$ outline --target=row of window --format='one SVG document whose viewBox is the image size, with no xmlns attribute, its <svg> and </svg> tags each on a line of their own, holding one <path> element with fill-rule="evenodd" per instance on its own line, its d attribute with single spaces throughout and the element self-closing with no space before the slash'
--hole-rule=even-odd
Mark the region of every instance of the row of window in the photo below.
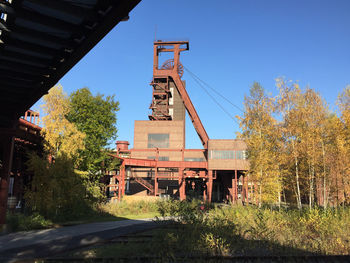
<svg viewBox="0 0 350 263">
<path fill-rule="evenodd" d="M 243 160 L 247 159 L 247 156 L 246 151 L 242 150 L 210 150 L 209 153 L 209 159 L 220 159 L 227 160 L 232 159 Z M 148 134 L 148 148 L 169 148 L 169 134 Z M 185 161 L 205 161 L 204 158 L 185 158 Z M 168 161 L 170 157 L 159 157 L 160 162 L 161 161 Z M 148 159 L 155 159 L 155 157 L 151 156 L 152 157 L 148 157 Z"/>
<path fill-rule="evenodd" d="M 184 158 L 184 161 L 195 162 L 202 162 L 206 160 L 203 158 Z"/>
<path fill-rule="evenodd" d="M 222 160 L 231 159 L 243 160 L 247 159 L 247 156 L 246 151 L 242 150 L 236 150 L 238 151 L 232 150 L 210 150 L 209 153 L 209 159 L 224 159 Z"/>
<path fill-rule="evenodd" d="M 159 156 L 158 159 L 160 161 L 169 161 L 169 157 L 167 156 Z M 154 160 L 157 158 L 154 156 L 148 156 L 147 159 L 150 159 Z"/>
<path fill-rule="evenodd" d="M 202 162 L 206 160 L 203 158 L 184 158 L 184 161 L 193 162 Z M 169 161 L 169 157 L 167 156 L 159 156 L 158 159 L 160 161 Z M 156 159 L 156 157 L 154 156 L 148 156 L 147 159 Z"/>
</svg>

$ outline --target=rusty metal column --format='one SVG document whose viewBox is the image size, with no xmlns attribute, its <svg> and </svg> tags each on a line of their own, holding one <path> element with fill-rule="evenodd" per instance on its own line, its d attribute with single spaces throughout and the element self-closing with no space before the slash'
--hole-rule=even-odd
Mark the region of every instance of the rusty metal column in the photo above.
<svg viewBox="0 0 350 263">
<path fill-rule="evenodd" d="M 185 188 L 185 181 L 183 173 L 183 168 L 179 168 L 179 196 L 180 200 L 184 200 L 186 199 Z"/>
<path fill-rule="evenodd" d="M 121 199 L 121 169 L 119 172 L 119 176 L 117 176 L 118 182 L 118 198 L 119 202 Z"/>
<path fill-rule="evenodd" d="M 245 195 L 246 193 L 245 199 L 246 197 L 246 202 L 249 203 L 249 198 L 248 200 L 249 193 L 248 189 L 249 191 L 248 187 L 249 189 L 248 182 L 248 177 L 249 176 L 245 175 L 246 179 L 246 186 Z"/>
<path fill-rule="evenodd" d="M 238 199 L 238 183 L 237 180 L 238 182 L 237 175 L 238 177 L 237 173 L 237 170 L 235 170 L 235 195 L 234 198 L 236 203 Z"/>
<path fill-rule="evenodd" d="M 242 183 L 241 197 L 243 204 L 245 201 L 245 177 L 243 175 L 239 176 L 243 179 L 241 179 Z"/>
<path fill-rule="evenodd" d="M 208 200 L 206 200 L 210 203 L 211 203 L 212 197 L 213 180 L 213 172 L 214 171 L 210 170 L 208 172 L 209 177 L 207 183 L 207 196 Z"/>
<path fill-rule="evenodd" d="M 2 168 L 0 171 L 0 176 L 1 180 L 0 185 L 0 227 L 2 227 L 6 222 L 7 201 L 8 199 L 8 181 L 12 166 L 13 155 L 14 141 L 14 137 L 11 135 L 5 135 L 1 143 L 2 145 L 2 153 L 3 159 Z"/>
<path fill-rule="evenodd" d="M 155 170 L 155 174 L 154 189 L 154 196 L 157 196 L 158 190 L 158 168 L 156 165 Z"/>
<path fill-rule="evenodd" d="M 205 183 L 206 186 L 203 192 L 203 201 L 205 201 L 206 203 L 207 199 L 208 185 L 208 179 L 204 179 L 206 180 Z"/>
<path fill-rule="evenodd" d="M 232 203 L 236 203 L 237 200 L 236 199 L 237 185 L 235 180 L 235 176 L 232 176 L 232 180 L 231 178 L 232 184 Z"/>
<path fill-rule="evenodd" d="M 123 166 L 122 171 L 122 176 L 121 180 L 122 184 L 122 189 L 121 187 L 122 191 L 122 198 L 125 194 L 125 166 Z"/>
</svg>

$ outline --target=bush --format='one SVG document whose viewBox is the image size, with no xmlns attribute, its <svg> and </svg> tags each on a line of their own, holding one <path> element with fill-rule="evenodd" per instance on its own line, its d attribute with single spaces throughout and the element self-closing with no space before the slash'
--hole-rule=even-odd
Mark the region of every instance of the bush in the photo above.
<svg viewBox="0 0 350 263">
<path fill-rule="evenodd" d="M 85 188 L 83 179 L 80 176 L 75 170 L 72 160 L 62 155 L 53 162 L 48 162 L 47 158 L 42 158 L 35 154 L 31 154 L 28 163 L 27 161 L 28 170 L 33 172 L 34 176 L 30 187 L 25 192 L 26 205 L 34 212 L 38 213 L 49 219 L 58 221 L 71 220 L 79 218 L 86 213 L 90 205 L 88 197 L 88 190 Z"/>
<path fill-rule="evenodd" d="M 15 214 L 7 214 L 7 219 L 6 219 L 8 227 L 10 232 L 19 231 L 24 231 L 36 229 L 42 229 L 46 228 L 51 227 L 54 225 L 51 221 L 44 218 L 44 217 L 37 213 L 31 214 L 33 215 L 28 216 L 21 214 L 17 213 Z"/>
</svg>

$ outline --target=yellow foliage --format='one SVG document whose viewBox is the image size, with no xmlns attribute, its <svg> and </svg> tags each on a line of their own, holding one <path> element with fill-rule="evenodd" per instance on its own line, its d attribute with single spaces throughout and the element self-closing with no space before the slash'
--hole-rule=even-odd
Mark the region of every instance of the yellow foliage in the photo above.
<svg viewBox="0 0 350 263">
<path fill-rule="evenodd" d="M 43 128 L 42 133 L 44 137 L 46 150 L 51 154 L 55 156 L 59 156 L 63 154 L 72 159 L 76 155 L 78 151 L 84 149 L 84 142 L 85 134 L 79 131 L 74 124 L 68 121 L 65 116 L 69 111 L 69 101 L 67 95 L 63 91 L 62 86 L 56 86 L 49 90 L 48 95 L 43 96 L 44 102 L 42 106 L 45 115 L 42 120 L 43 122 Z"/>
</svg>

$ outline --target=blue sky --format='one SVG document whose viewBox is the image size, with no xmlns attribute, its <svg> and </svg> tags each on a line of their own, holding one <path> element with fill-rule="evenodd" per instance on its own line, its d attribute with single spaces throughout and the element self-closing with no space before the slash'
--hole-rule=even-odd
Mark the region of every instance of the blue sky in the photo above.
<svg viewBox="0 0 350 263">
<path fill-rule="evenodd" d="M 198 0 L 143 0 L 130 14 L 130 20 L 121 23 L 115 28 L 68 73 L 60 81 L 67 94 L 86 85 L 92 92 L 115 96 L 120 103 L 120 110 L 118 114 L 118 140 L 129 140 L 132 144 L 134 120 L 147 120 L 152 94 L 150 83 L 152 75 L 153 42 L 156 34 L 157 39 L 170 40 L 189 40 L 191 50 L 181 53 L 181 63 L 239 107 L 243 107 L 244 94 L 248 94 L 250 86 L 257 80 L 272 95 L 276 95 L 275 78 L 282 76 L 294 80 L 298 80 L 302 87 L 308 85 L 320 93 L 329 104 L 330 109 L 335 109 L 336 97 L 350 81 L 350 14 L 350 1 L 346 0 L 222 0 L 215 1 Z M 235 132 L 239 131 L 238 125 L 230 119 L 198 86 L 186 71 L 183 78 L 187 83 L 187 90 L 211 139 L 224 139 L 235 138 Z M 189 120 L 187 120 L 186 130 L 187 134 L 186 143 L 187 148 L 201 148 L 201 144 Z M 238 110 L 218 97 L 219 102 L 234 116 L 240 114 Z"/>
</svg>

